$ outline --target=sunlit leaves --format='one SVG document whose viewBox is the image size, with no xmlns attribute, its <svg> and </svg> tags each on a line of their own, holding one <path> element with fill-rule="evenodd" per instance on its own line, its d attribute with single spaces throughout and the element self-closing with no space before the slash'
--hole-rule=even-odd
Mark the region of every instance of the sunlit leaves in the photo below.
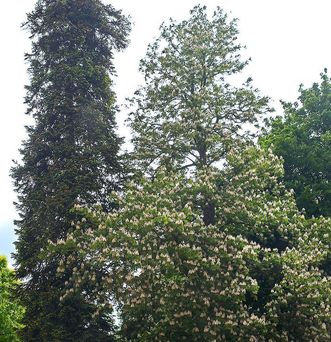
<svg viewBox="0 0 331 342">
<path fill-rule="evenodd" d="M 16 279 L 14 271 L 8 268 L 7 261 L 5 257 L 0 256 L 0 342 L 13 342 L 20 341 L 18 334 L 19 330 L 23 328 L 21 322 L 24 312 L 23 308 L 14 296 L 14 292 L 19 282 Z"/>
</svg>

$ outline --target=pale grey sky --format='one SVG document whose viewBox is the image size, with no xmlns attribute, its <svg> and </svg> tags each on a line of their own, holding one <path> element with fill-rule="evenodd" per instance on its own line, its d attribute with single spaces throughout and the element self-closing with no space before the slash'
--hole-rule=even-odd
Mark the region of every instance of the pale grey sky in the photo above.
<svg viewBox="0 0 331 342">
<path fill-rule="evenodd" d="M 239 18 L 240 40 L 248 48 L 244 54 L 253 58 L 247 72 L 254 79 L 254 85 L 260 89 L 262 94 L 271 96 L 277 109 L 279 99 L 294 101 L 297 96 L 297 90 L 300 83 L 310 86 L 314 81 L 319 81 L 319 75 L 325 66 L 331 70 L 331 46 L 330 42 L 331 24 L 330 16 L 331 10 L 331 2 L 327 0 L 211 0 L 109 0 L 116 8 L 122 8 L 126 14 L 130 14 L 134 24 L 131 36 L 131 43 L 128 49 L 116 57 L 115 65 L 118 71 L 116 86 L 119 103 L 132 94 L 142 80 L 138 72 L 139 59 L 143 57 L 147 46 L 158 34 L 158 29 L 161 23 L 171 17 L 181 20 L 187 17 L 189 10 L 197 3 L 206 4 L 210 10 L 219 5 L 233 17 Z M 25 14 L 33 8 L 35 0 L 12 0 L 0 2 L 0 43 L 2 47 L 0 57 L 0 73 L 2 80 L 0 84 L 1 103 L 0 142 L 0 209 L 0 254 L 8 254 L 13 250 L 12 243 L 14 238 L 12 221 L 16 216 L 13 204 L 15 197 L 8 173 L 12 164 L 11 160 L 19 158 L 18 151 L 21 141 L 25 137 L 24 125 L 30 121 L 24 114 L 25 108 L 23 102 L 24 86 L 27 82 L 26 67 L 22 54 L 29 49 L 28 34 L 19 27 L 24 20 Z M 120 135 L 128 135 L 128 131 L 121 126 Z M 119 121 L 123 121 L 123 113 Z"/>
</svg>

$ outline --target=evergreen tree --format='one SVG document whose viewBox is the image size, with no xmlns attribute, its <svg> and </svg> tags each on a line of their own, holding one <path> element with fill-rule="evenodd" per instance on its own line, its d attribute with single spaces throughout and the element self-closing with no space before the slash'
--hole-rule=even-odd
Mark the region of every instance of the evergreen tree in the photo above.
<svg viewBox="0 0 331 342">
<path fill-rule="evenodd" d="M 242 59 L 240 55 L 242 47 L 237 41 L 238 35 L 236 20 L 229 21 L 226 15 L 219 7 L 209 19 L 206 7 L 196 6 L 191 10 L 189 19 L 179 23 L 171 19 L 169 25 L 163 24 L 161 28 L 160 37 L 153 43 L 149 45 L 145 59 L 141 61 L 140 68 L 145 78 L 145 86 L 138 90 L 132 101 L 136 108 L 129 119 L 134 135 L 133 142 L 134 148 L 133 157 L 143 171 L 153 171 L 161 165 L 174 169 L 191 167 L 198 169 L 214 164 L 224 158 L 233 141 L 249 136 L 247 129 L 250 124 L 256 124 L 258 116 L 269 110 L 268 98 L 259 96 L 257 90 L 253 88 L 251 77 L 240 86 L 234 86 L 233 77 L 243 71 L 248 62 Z"/>
<path fill-rule="evenodd" d="M 331 216 L 331 103 L 331 82 L 326 72 L 321 75 L 321 84 L 314 83 L 312 87 L 305 89 L 302 85 L 299 90 L 300 94 L 298 102 L 293 103 L 283 103 L 285 114 L 284 118 L 279 117 L 272 121 L 270 126 L 271 128 L 270 132 L 261 139 L 263 145 L 269 147 L 271 146 L 275 153 L 281 156 L 284 160 L 285 178 L 285 182 L 288 188 L 294 189 L 296 196 L 297 205 L 300 209 L 304 208 L 308 216 Z"/>
<path fill-rule="evenodd" d="M 118 156 L 121 140 L 117 135 L 115 119 L 116 110 L 111 78 L 116 73 L 112 62 L 114 50 L 123 50 L 128 44 L 129 20 L 118 10 L 97 0 L 38 0 L 35 9 L 30 13 L 24 26 L 29 30 L 32 41 L 32 51 L 26 55 L 31 78 L 26 97 L 27 111 L 35 120 L 35 124 L 27 127 L 28 137 L 21 150 L 22 163 L 14 166 L 11 173 L 19 196 L 17 206 L 21 219 L 16 221 L 18 238 L 15 256 L 18 277 L 24 281 L 19 291 L 19 295 L 26 308 L 24 340 L 29 341 L 109 341 L 112 322 L 107 312 L 97 320 L 92 320 L 93 304 L 84 303 L 79 294 L 60 302 L 60 294 L 65 285 L 68 275 L 56 276 L 57 270 L 65 258 L 59 254 L 50 259 L 45 258 L 44 251 L 48 243 L 65 237 L 71 228 L 71 222 L 77 219 L 77 215 L 69 210 L 76 204 L 90 204 L 99 203 L 108 211 L 111 206 L 105 199 L 105 194 L 119 187 L 122 175 L 122 167 Z"/>
</svg>

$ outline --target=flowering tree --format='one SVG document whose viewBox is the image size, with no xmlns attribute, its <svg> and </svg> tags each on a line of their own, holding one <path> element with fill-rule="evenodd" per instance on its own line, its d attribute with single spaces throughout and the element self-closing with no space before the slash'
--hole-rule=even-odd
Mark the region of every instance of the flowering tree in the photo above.
<svg viewBox="0 0 331 342">
<path fill-rule="evenodd" d="M 136 97 L 132 100 L 137 109 L 131 114 L 129 122 L 134 134 L 133 140 L 134 150 L 132 154 L 136 166 L 145 172 L 157 169 L 160 165 L 173 169 L 190 167 L 200 169 L 214 164 L 223 158 L 230 148 L 234 140 L 248 136 L 248 124 L 256 124 L 259 116 L 269 111 L 268 98 L 260 96 L 257 90 L 253 88 L 251 77 L 240 86 L 234 86 L 233 76 L 239 74 L 249 62 L 241 58 L 240 54 L 242 47 L 237 40 L 238 30 L 235 20 L 229 20 L 227 15 L 218 7 L 209 19 L 206 7 L 196 6 L 191 10 L 189 19 L 178 23 L 173 20 L 161 26 L 160 37 L 153 43 L 149 45 L 146 56 L 141 62 L 140 67 L 145 79 L 145 85 L 136 92 Z"/>
<path fill-rule="evenodd" d="M 330 334 L 330 279 L 325 274 L 323 268 L 330 245 L 330 223 L 327 219 L 313 221 L 305 219 L 295 207 L 295 200 L 292 193 L 285 190 L 280 180 L 282 173 L 281 160 L 269 152 L 251 147 L 240 153 L 230 153 L 224 170 L 204 169 L 192 179 L 177 173 L 159 172 L 153 180 L 145 179 L 137 184 L 129 184 L 126 193 L 116 197 L 120 209 L 110 214 L 104 213 L 100 210 L 80 209 L 86 218 L 78 224 L 66 241 L 59 241 L 55 248 L 77 256 L 61 266 L 60 272 L 72 268 L 70 261 L 76 265 L 65 296 L 69 296 L 78 291 L 86 293 L 86 300 L 100 303 L 99 310 L 112 305 L 116 306 L 121 318 L 121 335 L 131 341 L 183 341 L 208 341 L 215 340 L 231 341 L 266 340 L 277 341 L 292 340 L 302 335 L 306 340 L 326 341 Z M 206 226 L 203 221 L 203 201 L 207 196 L 216 207 L 216 224 Z M 95 292 L 87 291 L 92 279 L 97 285 Z M 289 325 L 291 314 L 295 317 Z M 92 226 L 99 228 L 87 230 Z"/>
<path fill-rule="evenodd" d="M 293 197 L 293 191 L 286 189 L 282 181 L 284 173 L 281 159 L 273 154 L 271 150 L 265 151 L 258 147 L 246 148 L 243 154 L 238 150 L 232 150 L 227 159 L 227 163 L 219 178 L 219 190 L 215 198 L 215 205 L 217 209 L 217 221 L 220 228 L 234 235 L 240 234 L 266 248 L 276 248 L 279 252 L 289 247 L 296 246 L 298 239 L 306 231 L 306 226 L 310 224 L 298 210 Z"/>
<path fill-rule="evenodd" d="M 270 300 L 266 306 L 266 313 L 268 325 L 268 337 L 276 341 L 330 341 L 331 335 L 330 325 L 331 321 L 330 306 L 331 308 L 331 278 L 325 277 L 319 269 L 313 267 L 307 255 L 303 254 L 296 250 L 293 250 L 286 253 L 282 258 L 283 265 L 282 274 L 282 280 L 275 285 L 270 296 Z M 319 252 L 312 248 L 312 252 Z"/>
<path fill-rule="evenodd" d="M 282 181 L 284 173 L 282 165 L 282 160 L 271 152 L 257 148 L 249 148 L 243 153 L 233 152 L 228 155 L 228 164 L 222 172 L 221 193 L 216 199 L 215 205 L 219 213 L 217 221 L 220 228 L 229 233 L 235 235 L 241 234 L 249 240 L 258 243 L 262 247 L 260 252 L 261 262 L 252 266 L 250 275 L 257 280 L 259 287 L 258 296 L 254 299 L 249 297 L 247 302 L 250 307 L 263 315 L 266 321 L 265 340 L 278 341 L 328 341 L 331 337 L 330 323 L 331 319 L 330 307 L 331 301 L 331 280 L 327 274 L 330 270 L 331 220 L 323 218 L 313 219 L 306 219 L 303 214 L 297 209 L 293 191 L 286 189 Z"/>
<path fill-rule="evenodd" d="M 266 319 L 268 332 L 265 337 L 275 341 L 293 340 L 312 341 L 327 341 L 330 337 L 330 294 L 331 284 L 330 279 L 327 275 L 330 271 L 331 221 L 324 218 L 308 219 L 297 209 L 293 191 L 286 189 L 282 181 L 284 173 L 282 165 L 282 160 L 271 152 L 257 148 L 248 148 L 243 154 L 233 150 L 228 156 L 228 163 L 222 172 L 218 195 L 214 196 L 218 224 L 219 228 L 233 235 L 242 235 L 250 241 L 254 241 L 262 247 L 260 252 L 261 262 L 252 266 L 250 275 L 257 280 L 259 290 L 256 298 L 248 298 L 247 304 L 253 309 L 263 314 Z"/>
<path fill-rule="evenodd" d="M 195 183 L 179 175 L 166 175 L 160 172 L 153 182 L 146 180 L 138 186 L 131 183 L 124 197 L 119 199 L 124 205 L 120 211 L 109 215 L 93 212 L 85 212 L 89 221 L 99 225 L 99 229 L 92 233 L 86 243 L 86 236 L 79 240 L 83 255 L 81 260 L 88 260 L 72 278 L 77 285 L 92 278 L 100 282 L 98 300 L 107 298 L 108 294 L 114 293 L 120 307 L 121 316 L 123 320 L 122 333 L 128 340 L 147 341 L 189 340 L 193 341 L 210 340 L 220 335 L 227 341 L 243 340 L 246 336 L 256 336 L 255 327 L 264 323 L 250 314 L 244 304 L 246 293 L 256 293 L 257 289 L 256 283 L 249 275 L 248 264 L 257 260 L 257 246 L 242 238 L 226 235 L 214 226 L 205 227 L 200 214 L 195 209 L 192 201 Z M 74 236 L 80 236 L 80 227 L 67 242 L 73 246 L 76 242 Z"/>
</svg>

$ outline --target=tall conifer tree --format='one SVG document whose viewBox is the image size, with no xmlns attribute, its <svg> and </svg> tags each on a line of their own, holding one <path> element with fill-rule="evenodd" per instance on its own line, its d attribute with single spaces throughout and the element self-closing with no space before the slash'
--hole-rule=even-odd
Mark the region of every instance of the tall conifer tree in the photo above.
<svg viewBox="0 0 331 342">
<path fill-rule="evenodd" d="M 65 237 L 77 215 L 69 210 L 76 204 L 90 204 L 101 203 L 107 211 L 109 207 L 104 194 L 119 187 L 122 171 L 118 155 L 121 140 L 116 133 L 115 112 L 115 96 L 111 88 L 111 78 L 115 73 L 113 62 L 113 52 L 127 47 L 130 24 L 127 18 L 118 10 L 97 0 L 38 0 L 35 9 L 30 13 L 24 27 L 29 30 L 32 41 L 32 51 L 25 57 L 29 64 L 30 84 L 27 88 L 26 102 L 29 114 L 34 118 L 36 124 L 27 127 L 28 137 L 21 150 L 22 162 L 11 169 L 18 196 L 17 206 L 21 218 L 16 222 L 18 239 L 15 256 L 18 276 L 24 281 L 19 293 L 22 301 L 26 308 L 24 340 L 29 341 L 89 341 L 93 339 L 99 341 L 110 341 L 111 320 L 106 311 L 96 322 L 92 319 L 94 308 L 83 302 L 82 298 L 76 295 L 61 303 L 59 297 L 67 279 L 65 272 L 61 278 L 55 274 L 65 258 L 61 254 L 49 261 L 43 253 L 49 241 L 56 241 Z"/>
</svg>

